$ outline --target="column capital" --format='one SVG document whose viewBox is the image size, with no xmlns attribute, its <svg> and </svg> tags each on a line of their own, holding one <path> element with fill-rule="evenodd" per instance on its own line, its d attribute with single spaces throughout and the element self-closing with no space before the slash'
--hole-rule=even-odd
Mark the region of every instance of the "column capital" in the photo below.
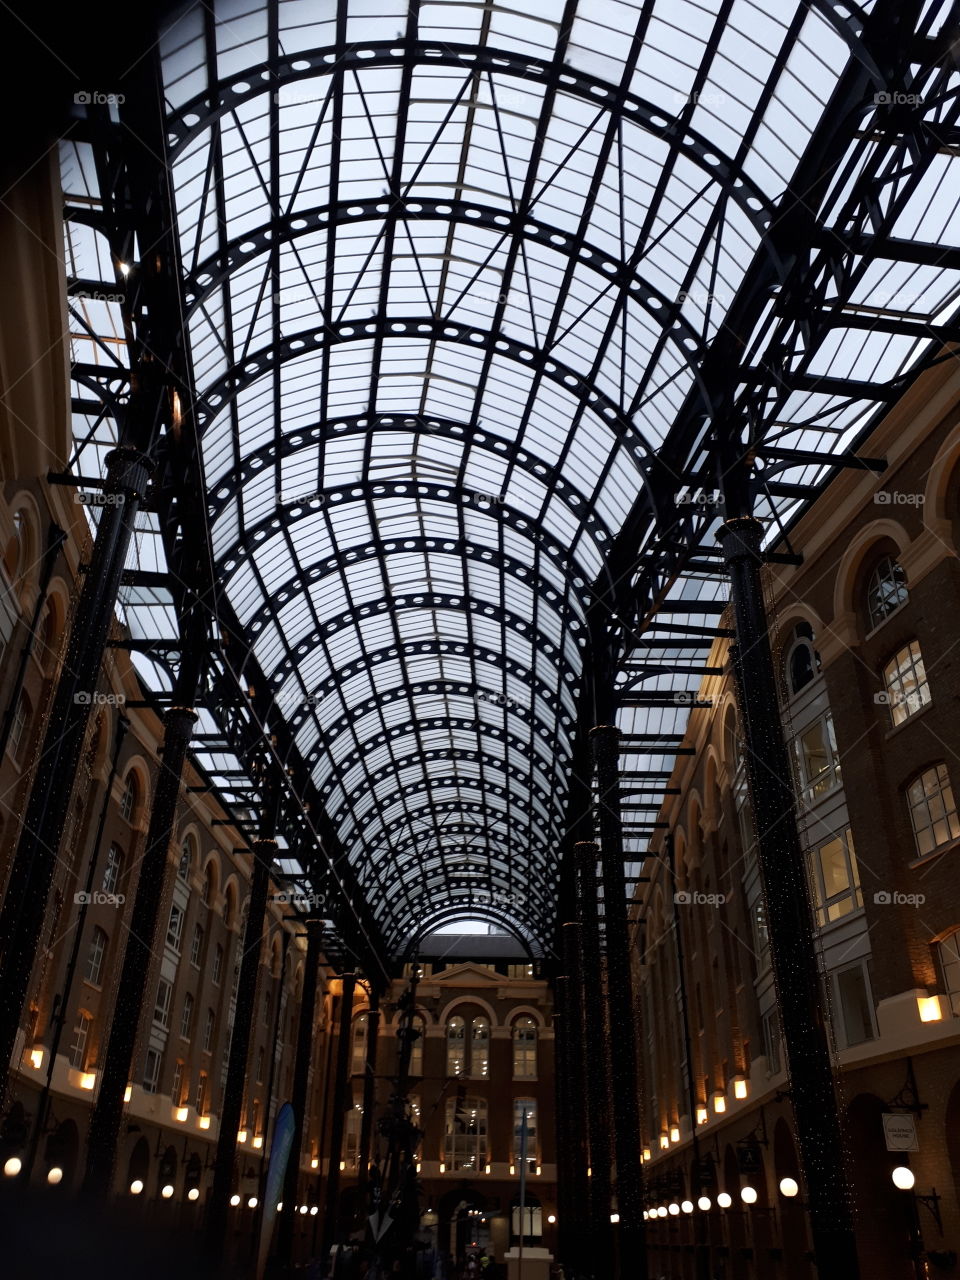
<svg viewBox="0 0 960 1280">
<path fill-rule="evenodd" d="M 759 520 L 751 516 L 732 518 L 723 522 L 717 531 L 716 538 L 722 547 L 725 560 L 728 564 L 741 559 L 757 560 L 760 555 L 760 548 L 764 527 Z"/>
</svg>

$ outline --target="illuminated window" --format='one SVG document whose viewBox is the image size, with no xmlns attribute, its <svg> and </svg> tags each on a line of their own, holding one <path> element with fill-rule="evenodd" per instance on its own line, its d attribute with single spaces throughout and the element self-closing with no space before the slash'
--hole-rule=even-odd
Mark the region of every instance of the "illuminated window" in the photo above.
<svg viewBox="0 0 960 1280">
<path fill-rule="evenodd" d="M 922 857 L 960 837 L 960 823 L 945 763 L 939 763 L 924 772 L 907 787 L 907 794 L 918 854 Z"/>
<path fill-rule="evenodd" d="M 931 701 L 931 697 L 919 644 L 912 640 L 906 647 L 902 648 L 884 668 L 883 675 L 886 698 L 893 724 L 899 725 Z"/>
<path fill-rule="evenodd" d="M 447 1075 L 458 1077 L 464 1074 L 466 1065 L 465 1026 L 463 1017 L 455 1016 L 448 1021 L 447 1028 Z"/>
<path fill-rule="evenodd" d="M 861 908 L 862 898 L 857 861 L 854 850 L 852 832 L 848 829 L 811 852 L 810 857 L 811 878 L 818 927 L 823 927 Z"/>
<path fill-rule="evenodd" d="M 473 1078 L 484 1079 L 489 1076 L 489 1056 L 490 1028 L 489 1021 L 484 1017 L 474 1018 L 472 1025 L 471 1044 L 470 1073 Z"/>
<path fill-rule="evenodd" d="M 513 1078 L 518 1079 L 535 1079 L 537 1075 L 537 1025 L 533 1017 L 523 1016 L 515 1022 L 513 1030 Z"/>
<path fill-rule="evenodd" d="M 481 1173 L 487 1161 L 487 1103 L 485 1099 L 473 1097 L 447 1099 L 444 1158 L 447 1170 Z"/>
</svg>

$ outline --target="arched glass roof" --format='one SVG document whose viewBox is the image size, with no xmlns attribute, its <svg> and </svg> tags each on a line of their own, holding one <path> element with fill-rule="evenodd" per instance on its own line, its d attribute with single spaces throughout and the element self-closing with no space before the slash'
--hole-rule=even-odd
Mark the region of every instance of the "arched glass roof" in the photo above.
<svg viewBox="0 0 960 1280">
<path fill-rule="evenodd" d="M 207 502 L 205 525 L 216 573 L 389 946 L 396 951 L 436 913 L 485 905 L 538 948 L 550 937 L 576 739 L 590 721 L 597 610 L 615 651 L 627 774 L 667 772 L 689 708 L 676 691 L 697 688 L 724 600 L 712 538 L 717 506 L 683 498 L 716 483 L 718 424 L 758 453 L 758 514 L 782 529 L 900 387 L 948 339 L 959 285 L 954 73 L 933 52 L 948 5 L 843 4 L 835 0 L 540 0 L 535 6 L 459 0 L 218 0 L 183 8 L 160 39 L 170 178 Z M 926 132 L 910 179 L 896 166 L 907 134 L 874 58 L 907 24 L 917 51 L 901 55 Z M 64 166 L 75 178 L 86 166 L 80 146 Z M 638 822 L 631 842 L 639 858 L 648 831 Z"/>
</svg>

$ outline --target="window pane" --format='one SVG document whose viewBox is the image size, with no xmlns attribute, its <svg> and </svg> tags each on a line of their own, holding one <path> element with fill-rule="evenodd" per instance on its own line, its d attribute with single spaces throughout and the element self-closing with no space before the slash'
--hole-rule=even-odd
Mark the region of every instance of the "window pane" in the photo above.
<svg viewBox="0 0 960 1280">
<path fill-rule="evenodd" d="M 836 974 L 836 985 L 839 1001 L 843 1030 L 843 1038 L 848 1047 L 874 1039 L 873 1020 L 864 967 L 859 966 Z"/>
</svg>

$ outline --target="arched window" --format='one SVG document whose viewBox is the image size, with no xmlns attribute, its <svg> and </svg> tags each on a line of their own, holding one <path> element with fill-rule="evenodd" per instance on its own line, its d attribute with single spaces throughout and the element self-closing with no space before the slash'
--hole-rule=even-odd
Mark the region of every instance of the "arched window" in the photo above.
<svg viewBox="0 0 960 1280">
<path fill-rule="evenodd" d="M 181 854 L 179 862 L 177 875 L 180 880 L 186 882 L 189 878 L 192 859 L 192 854 L 191 845 L 189 840 L 185 840 L 181 847 Z"/>
<path fill-rule="evenodd" d="M 124 821 L 132 824 L 137 807 L 139 787 L 135 773 L 131 771 L 127 777 L 125 786 L 120 805 L 120 814 Z"/>
<path fill-rule="evenodd" d="M 351 1074 L 364 1074 L 366 1067 L 367 1034 L 368 1028 L 368 1016 L 365 1012 L 354 1018 L 352 1029 L 352 1047 Z"/>
<path fill-rule="evenodd" d="M 784 674 L 790 695 L 795 695 L 808 685 L 815 679 L 820 667 L 819 656 L 814 649 L 812 628 L 806 621 L 800 621 L 795 625 L 790 634 L 785 652 Z"/>
<path fill-rule="evenodd" d="M 466 1066 L 465 1055 L 465 1026 L 464 1019 L 459 1016 L 453 1016 L 447 1024 L 447 1075 L 458 1077 L 464 1075 Z"/>
<path fill-rule="evenodd" d="M 20 578 L 21 568 L 24 559 L 23 550 L 23 537 L 24 519 L 23 512 L 19 510 L 12 515 L 13 531 L 5 547 L 3 558 L 3 564 L 10 582 L 16 587 Z"/>
<path fill-rule="evenodd" d="M 424 1039 L 426 1032 L 425 1020 L 416 1015 L 411 1024 L 418 1034 L 410 1049 L 410 1075 L 424 1075 Z"/>
<path fill-rule="evenodd" d="M 470 1075 L 474 1078 L 485 1079 L 489 1076 L 489 1057 L 490 1025 L 488 1019 L 484 1017 L 476 1017 L 472 1022 Z"/>
<path fill-rule="evenodd" d="M 891 555 L 885 555 L 875 565 L 867 581 L 866 596 L 866 608 L 868 631 L 874 629 L 897 609 L 908 600 L 908 593 L 905 572 L 897 560 Z"/>
<path fill-rule="evenodd" d="M 517 1019 L 513 1029 L 513 1078 L 518 1079 L 535 1079 L 537 1075 L 537 1024 L 531 1016 L 524 1016 Z"/>
<path fill-rule="evenodd" d="M 462 1099 L 448 1098 L 446 1106 L 444 1161 L 448 1171 L 482 1172 L 487 1162 L 487 1129 L 488 1117 L 486 1100 L 478 1097 L 466 1097 Z"/>
</svg>

